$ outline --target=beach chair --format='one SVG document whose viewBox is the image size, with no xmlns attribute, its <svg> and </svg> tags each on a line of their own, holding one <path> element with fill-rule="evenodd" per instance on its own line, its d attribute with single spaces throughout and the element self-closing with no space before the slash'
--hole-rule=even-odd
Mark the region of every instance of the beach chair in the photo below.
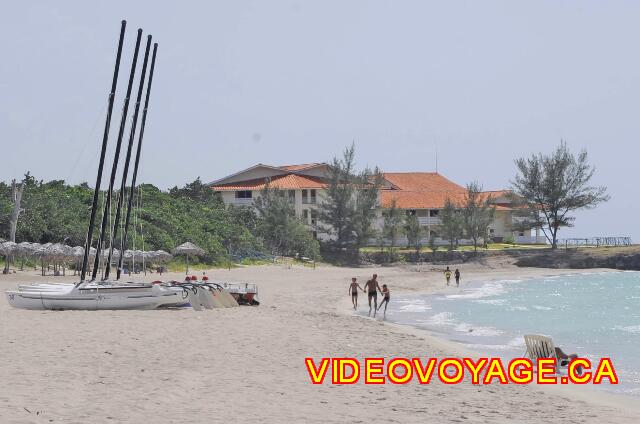
<svg viewBox="0 0 640 424">
<path fill-rule="evenodd" d="M 567 359 L 558 358 L 556 352 L 553 340 L 549 337 L 541 335 L 524 335 L 526 350 L 524 356 L 535 362 L 538 358 L 556 358 L 556 373 L 559 374 L 561 367 L 567 367 L 569 362 Z"/>
</svg>

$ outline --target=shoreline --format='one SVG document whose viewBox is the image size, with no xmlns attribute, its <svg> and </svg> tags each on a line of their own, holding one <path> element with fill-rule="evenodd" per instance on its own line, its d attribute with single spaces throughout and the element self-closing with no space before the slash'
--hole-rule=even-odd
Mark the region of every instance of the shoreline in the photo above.
<svg viewBox="0 0 640 424">
<path fill-rule="evenodd" d="M 584 385 L 541 385 L 530 383 L 531 388 L 552 393 L 556 395 L 573 396 L 577 400 L 602 403 L 602 405 L 636 409 L 640 412 L 640 407 L 636 405 L 637 397 L 632 395 L 610 391 L 603 389 L 599 390 L 590 384 Z M 382 319 L 361 315 L 349 308 L 351 312 L 346 315 L 367 321 L 374 320 L 401 332 L 415 336 L 429 337 L 433 343 L 448 351 L 452 357 L 477 357 L 481 356 L 496 357 L 501 356 L 491 356 L 488 352 L 474 349 L 461 341 L 452 340 L 444 334 L 440 334 L 427 328 L 421 328 L 411 324 L 392 322 Z M 466 284 L 480 285 L 485 283 L 516 279 L 523 281 L 548 277 L 625 272 L 638 272 L 606 268 L 595 268 L 582 270 L 570 269 L 540 268 L 527 268 L 536 271 L 528 275 L 511 278 L 507 275 L 499 277 L 481 278 L 475 277 Z M 399 295 L 424 296 L 437 296 L 451 293 L 446 285 L 439 289 L 414 291 L 399 289 Z M 346 307 L 350 307 L 349 302 L 344 302 Z M 367 309 L 367 304 L 363 302 L 363 308 Z M 453 285 L 453 289 L 459 289 Z"/>
<path fill-rule="evenodd" d="M 388 282 L 395 293 L 446 292 L 440 272 L 430 270 L 430 266 L 340 268 L 322 265 L 315 269 L 292 266 L 268 265 L 206 271 L 210 278 L 219 281 L 245 281 L 259 284 L 261 306 L 201 311 L 30 311 L 11 309 L 5 300 L 0 302 L 3 323 L 0 333 L 2 343 L 0 373 L 5 389 L 0 389 L 0 422 L 127 422 L 192 423 L 261 421 L 269 423 L 294 422 L 332 423 L 355 422 L 431 422 L 454 421 L 508 423 L 514 420 L 527 423 L 576 421 L 634 423 L 640 407 L 612 395 L 577 388 L 503 385 L 474 386 L 464 383 L 453 386 L 436 383 L 421 385 L 311 385 L 304 361 L 304 357 L 445 357 L 465 354 L 461 346 L 408 326 L 354 318 L 348 294 L 349 277 L 356 276 L 361 281 L 377 271 L 382 282 Z M 558 270 L 522 269 L 500 262 L 485 264 L 463 264 L 460 269 L 469 281 L 558 274 Z M 6 290 L 27 281 L 73 281 L 73 277 L 41 277 L 29 272 L 0 277 L 0 289 Z M 204 393 L 216 395 L 211 402 L 199 401 Z M 185 399 L 195 399 L 191 408 L 179 407 Z M 168 273 L 162 279 L 181 278 L 183 274 Z M 151 282 L 158 274 L 139 277 Z"/>
</svg>

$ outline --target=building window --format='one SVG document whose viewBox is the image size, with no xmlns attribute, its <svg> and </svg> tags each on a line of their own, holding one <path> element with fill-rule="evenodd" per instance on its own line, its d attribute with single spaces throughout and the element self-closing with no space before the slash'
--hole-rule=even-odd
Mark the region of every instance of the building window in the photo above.
<svg viewBox="0 0 640 424">
<path fill-rule="evenodd" d="M 306 209 L 305 208 L 302 212 L 302 216 L 305 223 L 308 223 L 309 211 Z"/>
<path fill-rule="evenodd" d="M 289 200 L 290 202 L 295 203 L 295 190 L 288 190 L 288 194 Z"/>
<path fill-rule="evenodd" d="M 489 229 L 489 233 L 492 234 L 494 234 L 495 230 L 493 229 Z"/>
<path fill-rule="evenodd" d="M 416 210 L 414 209 L 410 209 L 406 211 L 407 216 L 416 216 Z"/>
<path fill-rule="evenodd" d="M 251 199 L 252 197 L 252 191 L 250 190 L 241 190 L 235 192 L 235 198 L 238 199 Z"/>
<path fill-rule="evenodd" d="M 305 204 L 310 204 L 308 203 L 315 204 L 316 202 L 316 191 L 315 189 L 311 189 L 307 190 L 308 189 L 303 189 L 302 192 L 302 203 Z"/>
<path fill-rule="evenodd" d="M 439 212 L 440 212 L 439 210 L 435 210 L 433 209 L 429 211 L 429 216 L 431 217 L 435 217 L 439 216 Z"/>
<path fill-rule="evenodd" d="M 312 209 L 311 211 L 310 209 L 311 225 L 315 226 L 317 222 L 317 215 L 316 211 Z"/>
<path fill-rule="evenodd" d="M 317 239 L 318 236 L 317 231 L 313 231 L 312 234 L 313 238 L 316 239 Z"/>
<path fill-rule="evenodd" d="M 517 234 L 521 237 L 524 237 L 525 235 L 523 231 L 521 231 Z"/>
</svg>

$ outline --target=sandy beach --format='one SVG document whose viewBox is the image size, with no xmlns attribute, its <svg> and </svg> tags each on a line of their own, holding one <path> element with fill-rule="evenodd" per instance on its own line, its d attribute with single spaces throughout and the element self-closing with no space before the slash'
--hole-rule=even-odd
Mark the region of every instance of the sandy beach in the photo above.
<svg viewBox="0 0 640 424">
<path fill-rule="evenodd" d="M 208 271 L 213 279 L 259 283 L 261 306 L 195 312 L 190 310 L 126 311 L 32 311 L 11 309 L 4 298 L 0 302 L 0 382 L 0 423 L 84 423 L 125 422 L 129 423 L 294 422 L 341 423 L 348 422 L 423 422 L 635 423 L 640 409 L 632 398 L 605 394 L 586 387 L 565 386 L 549 388 L 509 385 L 433 384 L 383 385 L 311 385 L 304 363 L 304 357 L 438 357 L 462 355 L 462 347 L 419 330 L 354 316 L 346 289 L 351 275 L 364 282 L 374 271 L 398 293 L 443 291 L 442 275 L 430 265 L 355 269 L 320 266 L 316 269 L 294 266 L 271 265 Z M 517 268 L 504 261 L 462 266 L 466 284 L 471 281 L 553 275 L 574 271 Z M 73 277 L 40 277 L 32 270 L 0 277 L 2 291 L 27 281 L 73 281 Z M 162 277 L 182 278 L 181 273 Z"/>
</svg>

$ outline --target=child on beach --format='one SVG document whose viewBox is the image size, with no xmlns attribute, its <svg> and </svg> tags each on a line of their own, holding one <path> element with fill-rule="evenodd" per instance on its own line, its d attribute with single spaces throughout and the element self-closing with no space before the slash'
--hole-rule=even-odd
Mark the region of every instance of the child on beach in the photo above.
<svg viewBox="0 0 640 424">
<path fill-rule="evenodd" d="M 351 295 L 352 302 L 354 310 L 358 309 L 357 308 L 358 293 L 358 289 L 364 291 L 357 282 L 357 281 L 356 277 L 352 277 L 352 281 L 350 285 L 349 286 L 349 291 Z"/>
<path fill-rule="evenodd" d="M 390 298 L 390 291 L 385 283 L 382 287 L 381 293 L 384 297 L 378 308 L 378 310 L 382 308 L 382 307 L 384 303 L 385 308 L 384 309 L 384 316 L 386 316 L 386 311 Z"/>
<path fill-rule="evenodd" d="M 461 276 L 459 269 L 456 268 L 454 275 L 455 277 L 456 282 L 456 286 L 459 287 L 459 284 Z"/>
<path fill-rule="evenodd" d="M 381 290 L 379 284 L 377 280 L 377 274 L 373 274 L 372 279 L 367 281 L 363 289 L 368 292 L 369 313 L 369 317 L 371 314 L 371 301 L 373 297 L 374 303 L 374 318 L 377 311 L 377 290 Z"/>
<path fill-rule="evenodd" d="M 450 266 L 447 266 L 445 272 L 444 270 L 444 274 L 446 279 L 446 283 L 447 287 L 450 283 L 450 280 L 452 273 L 449 267 Z"/>
</svg>

